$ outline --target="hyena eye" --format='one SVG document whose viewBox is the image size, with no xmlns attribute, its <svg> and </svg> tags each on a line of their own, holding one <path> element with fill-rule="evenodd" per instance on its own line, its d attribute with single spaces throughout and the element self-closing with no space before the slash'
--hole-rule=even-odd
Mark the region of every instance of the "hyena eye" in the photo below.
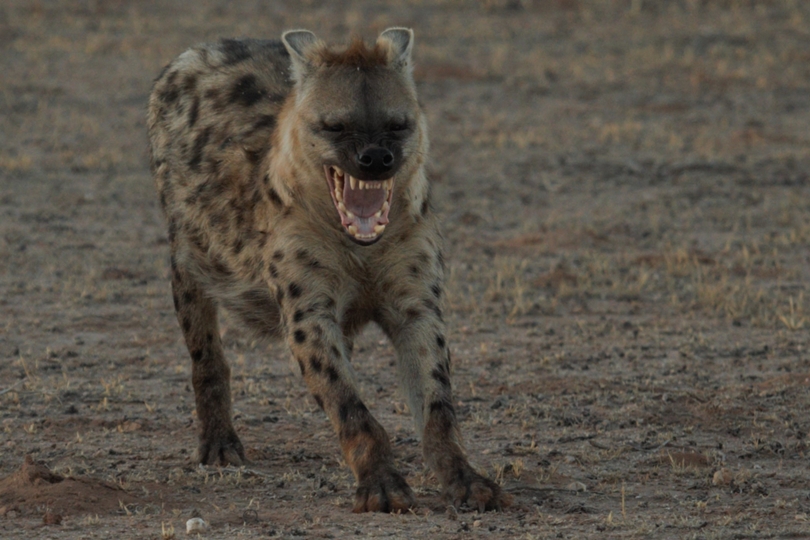
<svg viewBox="0 0 810 540">
<path fill-rule="evenodd" d="M 345 128 L 344 124 L 340 123 L 336 123 L 332 124 L 324 123 L 322 128 L 324 131 L 336 133 L 343 132 Z"/>
<path fill-rule="evenodd" d="M 408 124 L 405 122 L 393 122 L 388 125 L 388 130 L 392 132 L 399 132 L 404 131 L 408 129 Z"/>
</svg>

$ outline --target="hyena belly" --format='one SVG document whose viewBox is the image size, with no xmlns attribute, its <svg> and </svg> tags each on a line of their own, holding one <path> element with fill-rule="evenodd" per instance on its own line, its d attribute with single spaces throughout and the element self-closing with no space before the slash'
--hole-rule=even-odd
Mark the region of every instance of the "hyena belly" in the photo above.
<svg viewBox="0 0 810 540">
<path fill-rule="evenodd" d="M 194 292 L 188 290 L 187 279 L 238 316 L 253 330 L 264 335 L 279 335 L 279 307 L 261 279 L 263 264 L 260 254 L 267 239 L 266 195 L 260 188 L 257 176 L 263 158 L 267 155 L 278 112 L 290 90 L 289 55 L 280 41 L 248 40 L 224 40 L 218 44 L 204 45 L 188 50 L 165 68 L 156 82 L 149 104 L 149 126 L 152 154 L 152 167 L 162 206 L 168 218 L 175 289 L 175 303 L 181 323 Z"/>
</svg>

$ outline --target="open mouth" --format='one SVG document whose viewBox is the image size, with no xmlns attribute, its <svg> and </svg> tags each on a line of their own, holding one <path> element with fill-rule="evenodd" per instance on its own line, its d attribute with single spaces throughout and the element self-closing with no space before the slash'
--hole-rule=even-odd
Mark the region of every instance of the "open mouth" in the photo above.
<svg viewBox="0 0 810 540">
<path fill-rule="evenodd" d="M 341 223 L 352 239 L 361 244 L 370 244 L 379 239 L 389 221 L 388 217 L 393 191 L 393 178 L 379 181 L 364 181 L 355 178 L 336 166 L 325 166 L 326 178 L 329 185 L 332 198 L 341 218 Z"/>
</svg>

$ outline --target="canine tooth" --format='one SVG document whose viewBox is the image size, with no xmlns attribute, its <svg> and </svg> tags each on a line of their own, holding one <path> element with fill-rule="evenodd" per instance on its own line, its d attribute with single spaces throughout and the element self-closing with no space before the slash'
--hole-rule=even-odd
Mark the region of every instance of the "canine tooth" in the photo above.
<svg viewBox="0 0 810 540">
<path fill-rule="evenodd" d="M 386 226 L 381 224 L 374 226 L 374 230 L 373 228 L 375 234 L 380 234 L 384 231 Z"/>
<path fill-rule="evenodd" d="M 350 179 L 350 183 L 352 191 L 357 189 L 357 179 L 350 175 L 349 177 Z"/>
<path fill-rule="evenodd" d="M 348 229 L 348 232 L 354 236 L 357 236 L 358 230 L 356 226 L 354 225 L 349 225 L 347 229 Z"/>
</svg>

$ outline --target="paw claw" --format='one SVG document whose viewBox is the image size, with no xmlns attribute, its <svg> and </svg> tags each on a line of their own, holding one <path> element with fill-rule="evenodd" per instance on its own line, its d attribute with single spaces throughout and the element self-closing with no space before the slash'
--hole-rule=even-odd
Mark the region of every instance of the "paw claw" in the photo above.
<svg viewBox="0 0 810 540">
<path fill-rule="evenodd" d="M 233 429 L 229 429 L 225 434 L 217 436 L 205 436 L 201 437 L 196 457 L 197 461 L 205 465 L 241 466 L 249 463 L 246 458 L 243 446 L 241 442 Z"/>
<path fill-rule="evenodd" d="M 404 512 L 416 506 L 414 494 L 402 476 L 394 469 L 380 471 L 362 480 L 357 488 L 353 513 L 372 512 Z"/>
<path fill-rule="evenodd" d="M 461 475 L 456 476 L 457 480 L 445 488 L 445 496 L 452 501 L 457 510 L 463 503 L 483 514 L 486 510 L 495 510 L 500 511 L 511 503 L 512 499 L 510 495 L 503 493 L 500 487 L 496 483 L 468 468 Z"/>
</svg>

